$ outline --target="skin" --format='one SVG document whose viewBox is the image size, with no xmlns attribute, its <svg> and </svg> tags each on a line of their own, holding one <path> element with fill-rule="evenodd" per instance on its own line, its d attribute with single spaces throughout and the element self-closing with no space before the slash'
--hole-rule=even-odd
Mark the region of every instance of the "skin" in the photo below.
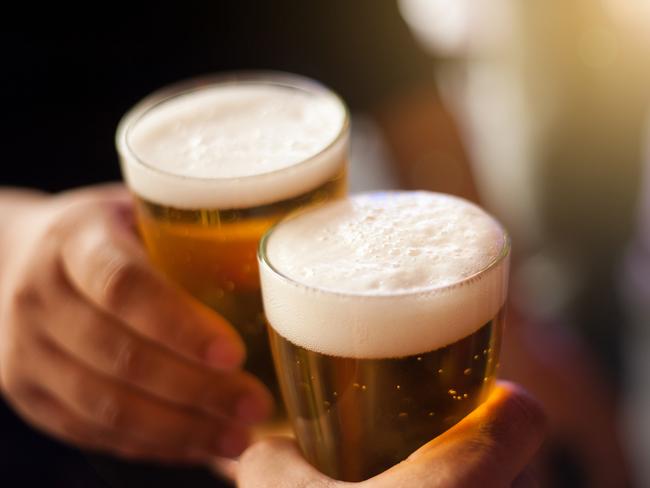
<svg viewBox="0 0 650 488">
<path fill-rule="evenodd" d="M 64 193 L 56 196 L 17 190 L 0 191 L 0 266 L 0 385 L 4 396 L 26 420 L 42 430 L 82 448 L 108 452 L 121 457 L 179 463 L 210 462 L 216 471 L 234 476 L 241 487 L 288 486 L 334 487 L 348 485 L 325 477 L 304 461 L 292 440 L 268 439 L 249 448 L 238 463 L 222 458 L 239 455 L 248 445 L 248 425 L 267 417 L 271 409 L 271 396 L 259 382 L 239 369 L 246 354 L 241 340 L 227 322 L 174 286 L 149 265 L 134 228 L 129 196 L 121 186 L 105 186 Z M 526 466 L 543 440 L 544 417 L 536 403 L 524 392 L 511 384 L 501 384 L 485 404 L 449 431 L 386 472 L 359 485 L 371 487 L 398 486 L 531 486 Z"/>
<path fill-rule="evenodd" d="M 521 487 L 538 486 L 535 478 L 527 467 L 543 441 L 545 429 L 545 417 L 537 402 L 519 387 L 511 383 L 500 382 L 486 402 L 451 429 L 423 446 L 404 461 L 374 478 L 358 483 L 349 483 L 333 480 L 320 473 L 303 459 L 294 441 L 280 438 L 268 439 L 254 445 L 243 454 L 237 472 L 237 485 L 241 488 L 342 488 L 346 487 L 373 488 L 403 487 L 468 488 L 477 487 L 484 488 Z"/>
<path fill-rule="evenodd" d="M 245 355 L 243 343 L 229 323 L 187 295 L 150 266 L 135 231 L 129 196 L 122 186 L 104 186 L 69 192 L 54 196 L 16 190 L 0 191 L 0 387 L 3 395 L 26 421 L 56 437 L 84 448 L 108 452 L 122 457 L 184 463 L 204 460 L 216 456 L 237 456 L 248 446 L 249 426 L 268 417 L 272 407 L 270 394 L 258 380 L 241 370 Z"/>
</svg>

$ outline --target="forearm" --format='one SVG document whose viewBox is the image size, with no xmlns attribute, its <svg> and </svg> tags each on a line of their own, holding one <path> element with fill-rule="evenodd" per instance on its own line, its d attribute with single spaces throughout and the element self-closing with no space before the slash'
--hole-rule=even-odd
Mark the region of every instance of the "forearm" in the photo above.
<svg viewBox="0 0 650 488">
<path fill-rule="evenodd" d="M 459 129 L 452 115 L 442 103 L 433 85 L 423 84 L 403 91 L 390 98 L 374 111 L 392 156 L 396 164 L 401 183 L 404 188 L 437 191 L 454 194 L 478 202 L 479 198 L 467 153 L 464 147 Z"/>
</svg>

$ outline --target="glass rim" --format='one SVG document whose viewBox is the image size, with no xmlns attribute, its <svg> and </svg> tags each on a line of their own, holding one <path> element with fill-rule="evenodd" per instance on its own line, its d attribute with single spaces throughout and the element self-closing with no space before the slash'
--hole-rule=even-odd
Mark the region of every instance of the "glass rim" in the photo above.
<svg viewBox="0 0 650 488">
<path fill-rule="evenodd" d="M 116 129 L 115 142 L 118 154 L 122 158 L 128 156 L 137 164 L 153 172 L 164 176 L 188 181 L 219 182 L 251 181 L 257 179 L 266 178 L 296 168 L 307 166 L 331 150 L 348 137 L 350 122 L 350 112 L 345 102 L 340 95 L 321 82 L 302 75 L 280 71 L 267 70 L 245 70 L 209 74 L 185 79 L 165 86 L 153 92 L 142 99 L 127 111 L 120 120 Z M 289 166 L 266 172 L 251 175 L 226 177 L 182 175 L 159 168 L 138 155 L 131 145 L 129 138 L 133 129 L 147 114 L 168 102 L 189 94 L 217 86 L 239 85 L 243 84 L 276 86 L 307 93 L 325 94 L 335 100 L 342 110 L 343 121 L 336 135 L 322 149 L 308 157 Z"/>
<path fill-rule="evenodd" d="M 499 252 L 491 261 L 479 270 L 466 277 L 449 284 L 399 292 L 379 293 L 346 292 L 305 284 L 290 277 L 278 270 L 272 263 L 266 251 L 267 244 L 276 229 L 288 221 L 323 206 L 340 200 L 336 200 L 325 203 L 317 207 L 302 209 L 292 212 L 273 225 L 262 235 L 257 248 L 257 260 L 260 267 L 264 266 L 283 281 L 297 287 L 316 293 L 321 293 L 334 296 L 361 298 L 371 300 L 376 300 L 414 296 L 424 296 L 442 293 L 453 290 L 477 279 L 482 275 L 496 268 L 505 260 L 509 258 L 511 249 L 511 239 L 509 234 L 498 219 L 473 202 L 454 195 L 438 192 L 427 192 L 462 200 L 480 208 L 489 216 L 501 231 L 503 236 L 503 244 Z M 353 196 L 381 193 L 396 193 L 407 192 L 407 189 L 381 192 L 363 192 L 349 195 L 343 198 L 348 199 Z"/>
</svg>

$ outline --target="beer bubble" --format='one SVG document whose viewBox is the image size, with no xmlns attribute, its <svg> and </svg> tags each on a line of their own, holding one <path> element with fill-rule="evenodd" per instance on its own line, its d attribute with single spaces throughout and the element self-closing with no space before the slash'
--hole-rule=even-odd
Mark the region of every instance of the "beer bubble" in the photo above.
<svg viewBox="0 0 650 488">
<path fill-rule="evenodd" d="M 359 358 L 373 358 L 414 356 L 451 344 L 472 333 L 495 315 L 505 300 L 505 284 L 507 277 L 507 260 L 497 261 L 507 244 L 507 237 L 499 224 L 481 209 L 471 203 L 452 196 L 423 192 L 387 192 L 361 194 L 304 212 L 279 224 L 265 242 L 266 257 L 261 263 L 260 272 L 267 316 L 276 331 L 297 345 L 329 355 Z M 322 320 L 304 322 L 296 316 L 311 316 L 317 314 Z M 278 304 L 292 302 L 291 311 Z M 486 301 L 483 296 L 496 296 L 493 300 Z"/>
</svg>

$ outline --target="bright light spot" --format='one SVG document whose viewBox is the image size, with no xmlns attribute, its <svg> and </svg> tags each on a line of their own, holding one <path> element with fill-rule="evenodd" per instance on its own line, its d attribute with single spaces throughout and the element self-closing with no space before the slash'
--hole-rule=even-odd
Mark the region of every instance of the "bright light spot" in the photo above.
<svg viewBox="0 0 650 488">
<path fill-rule="evenodd" d="M 471 2 L 464 0 L 399 0 L 399 5 L 402 16 L 422 41 L 431 49 L 446 51 L 454 51 L 458 50 L 467 43 L 470 25 L 470 12 Z"/>
</svg>

